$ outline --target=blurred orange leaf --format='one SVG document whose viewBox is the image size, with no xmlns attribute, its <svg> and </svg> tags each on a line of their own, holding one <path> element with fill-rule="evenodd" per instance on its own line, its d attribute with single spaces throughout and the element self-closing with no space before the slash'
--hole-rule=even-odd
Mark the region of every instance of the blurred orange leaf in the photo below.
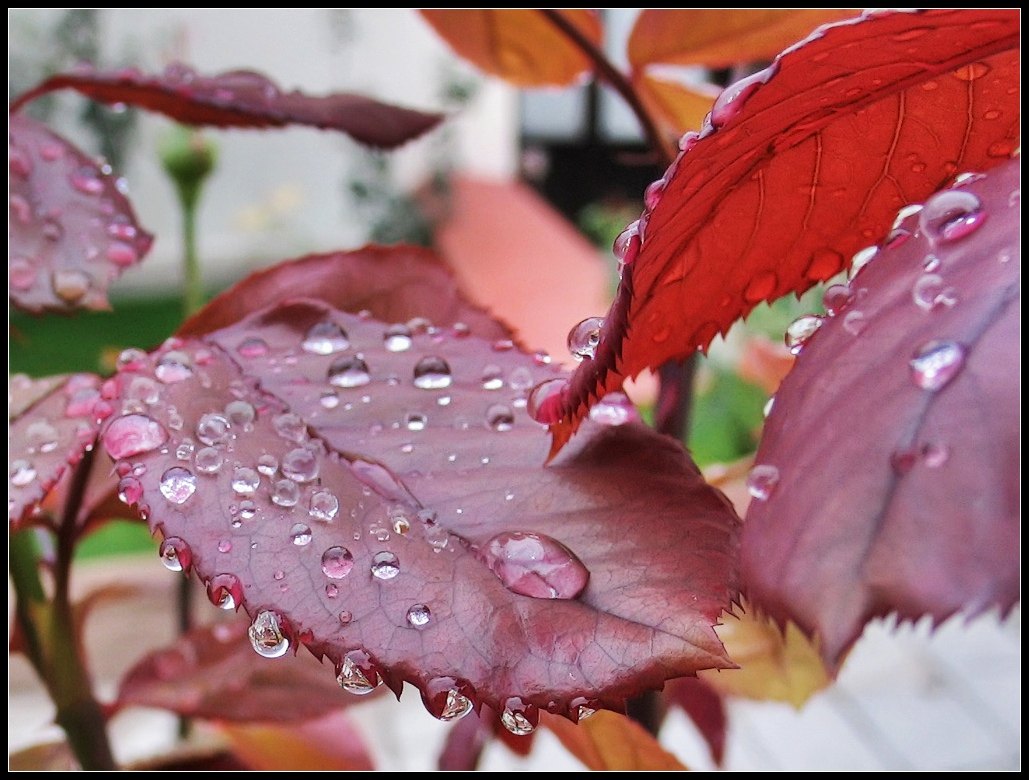
<svg viewBox="0 0 1029 780">
<path fill-rule="evenodd" d="M 611 711 L 601 710 L 576 725 L 561 717 L 545 715 L 540 719 L 558 738 L 563 746 L 591 770 L 654 771 L 683 770 L 687 769 L 677 758 L 662 747 L 655 737 L 629 718 Z"/>
<path fill-rule="evenodd" d="M 711 108 L 715 99 L 719 93 L 719 89 L 710 85 L 700 84 L 690 86 L 659 78 L 638 71 L 633 76 L 633 84 L 647 109 L 657 120 L 664 130 L 671 135 L 677 136 L 690 129 L 699 129 L 706 114 Z"/>
<path fill-rule="evenodd" d="M 458 10 L 423 9 L 419 12 L 455 52 L 484 71 L 522 87 L 563 86 L 570 84 L 591 69 L 591 62 L 574 43 L 537 9 L 488 9 Z M 562 15 L 590 40 L 600 47 L 603 37 L 602 26 L 597 15 L 589 9 L 562 9 Z"/>
<path fill-rule="evenodd" d="M 713 68 L 727 67 L 739 63 L 769 60 L 787 46 L 804 37 L 821 24 L 856 16 L 858 12 L 852 9 L 804 9 L 784 10 L 762 9 L 648 9 L 641 12 L 632 31 L 628 45 L 628 55 L 633 68 L 641 68 L 654 63 L 686 65 L 702 65 Z"/>
<path fill-rule="evenodd" d="M 220 729 L 232 746 L 232 752 L 250 768 L 259 771 L 321 771 L 332 770 L 355 771 L 370 771 L 374 769 L 373 761 L 360 731 L 343 712 L 335 712 L 322 718 L 293 726 L 261 724 L 221 724 Z"/>
</svg>

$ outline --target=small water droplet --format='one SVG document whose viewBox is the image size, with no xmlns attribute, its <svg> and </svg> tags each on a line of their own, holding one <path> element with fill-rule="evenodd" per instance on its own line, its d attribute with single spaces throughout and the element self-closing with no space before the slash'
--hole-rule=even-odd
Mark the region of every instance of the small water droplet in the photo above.
<svg viewBox="0 0 1029 780">
<path fill-rule="evenodd" d="M 759 303 L 769 299 L 774 296 L 778 283 L 778 279 L 775 273 L 770 271 L 764 271 L 755 275 L 744 289 L 743 296 L 748 303 Z"/>
<path fill-rule="evenodd" d="M 986 214 L 978 197 L 973 193 L 961 190 L 946 190 L 937 193 L 927 200 L 919 216 L 919 223 L 923 232 L 933 241 L 946 243 L 958 240 L 975 231 L 986 220 Z"/>
<path fill-rule="evenodd" d="M 266 342 L 259 337 L 247 337 L 237 345 L 237 351 L 242 357 L 251 359 L 265 356 L 269 353 L 269 348 Z"/>
<path fill-rule="evenodd" d="M 91 166 L 83 166 L 69 176 L 69 180 L 72 186 L 81 193 L 89 195 L 97 195 L 103 192 L 104 188 L 104 183 L 98 171 Z"/>
<path fill-rule="evenodd" d="M 991 68 L 986 62 L 976 61 L 960 67 L 953 71 L 953 75 L 958 79 L 964 81 L 974 81 L 986 75 L 991 71 Z"/>
<path fill-rule="evenodd" d="M 272 502 L 279 506 L 288 507 L 295 506 L 299 500 L 300 492 L 299 486 L 293 480 L 287 479 L 280 479 L 273 483 L 271 490 L 271 498 Z"/>
<path fill-rule="evenodd" d="M 502 369 L 496 365 L 491 364 L 486 366 L 483 370 L 481 382 L 482 382 L 482 388 L 488 390 L 497 390 L 503 388 L 504 384 Z"/>
<path fill-rule="evenodd" d="M 222 573 L 212 577 L 207 586 L 208 597 L 212 604 L 224 610 L 236 610 L 242 603 L 243 587 L 239 578 L 232 574 Z"/>
<path fill-rule="evenodd" d="M 413 384 L 420 389 L 442 389 L 450 386 L 452 382 L 451 370 L 448 364 L 444 359 L 434 356 L 428 356 L 421 359 L 414 368 L 413 375 Z"/>
<path fill-rule="evenodd" d="M 160 491 L 167 501 L 174 504 L 183 504 L 194 494 L 197 488 L 197 477 L 190 471 L 182 467 L 171 467 L 163 473 L 160 483 Z"/>
<path fill-rule="evenodd" d="M 520 736 L 528 735 L 534 731 L 535 726 L 526 716 L 523 712 L 505 708 L 501 715 L 501 721 L 505 728 L 513 734 Z"/>
<path fill-rule="evenodd" d="M 534 387 L 528 396 L 526 409 L 530 417 L 537 422 L 546 425 L 557 423 L 562 417 L 561 410 L 564 392 L 567 387 L 567 380 L 562 378 L 545 380 Z"/>
<path fill-rule="evenodd" d="M 764 406 L 762 412 L 764 418 L 767 418 L 770 414 L 774 406 L 775 400 L 775 395 L 769 397 Z"/>
<path fill-rule="evenodd" d="M 591 317 L 583 320 L 574 326 L 569 332 L 567 339 L 567 344 L 570 354 L 578 361 L 588 358 L 594 358 L 601 339 L 601 332 L 604 322 L 602 317 Z"/>
<path fill-rule="evenodd" d="M 498 339 L 492 343 L 491 347 L 494 352 L 506 352 L 514 349 L 515 345 L 511 339 Z"/>
<path fill-rule="evenodd" d="M 167 431 L 156 421 L 144 415 L 130 414 L 114 420 L 108 427 L 102 438 L 105 449 L 112 459 L 119 460 L 152 451 L 164 444 L 168 437 Z"/>
<path fill-rule="evenodd" d="M 131 475 L 122 477 L 118 484 L 118 496 L 121 501 L 127 505 L 133 505 L 138 503 L 141 499 L 143 495 L 143 486 L 139 479 Z"/>
<path fill-rule="evenodd" d="M 68 303 L 75 303 L 81 300 L 86 294 L 91 286 L 92 280 L 88 274 L 78 269 L 58 269 L 53 272 L 51 278 L 53 290 L 58 297 Z"/>
<path fill-rule="evenodd" d="M 847 311 L 843 319 L 842 328 L 848 333 L 854 336 L 859 335 L 865 328 L 867 324 L 867 320 L 863 312 L 857 310 Z"/>
<path fill-rule="evenodd" d="M 30 461 L 24 459 L 20 459 L 10 463 L 9 479 L 10 483 L 16 487 L 25 487 L 34 481 L 37 475 L 37 471 Z"/>
<path fill-rule="evenodd" d="M 217 548 L 218 552 L 223 554 L 231 552 L 232 548 L 232 544 L 231 540 L 223 539 L 218 542 Z"/>
<path fill-rule="evenodd" d="M 119 371 L 126 372 L 138 372 L 146 369 L 149 366 L 147 353 L 142 350 L 135 348 L 128 348 L 119 353 L 116 359 L 116 366 Z"/>
<path fill-rule="evenodd" d="M 400 352 L 408 350 L 412 345 L 413 342 L 411 330 L 405 325 L 401 323 L 396 323 L 386 328 L 383 337 L 384 347 L 387 351 L 394 352 Z"/>
<path fill-rule="evenodd" d="M 407 429 L 411 431 L 420 431 L 424 430 L 427 424 L 427 416 L 421 413 L 414 412 L 406 414 L 404 424 Z"/>
<path fill-rule="evenodd" d="M 590 408 L 589 419 L 599 424 L 609 426 L 619 426 L 633 420 L 639 419 L 636 409 L 626 395 L 617 392 L 607 394 Z"/>
<path fill-rule="evenodd" d="M 504 532 L 494 536 L 481 548 L 480 558 L 511 592 L 535 598 L 554 599 L 575 599 L 587 587 L 590 573 L 576 555 L 563 544 L 546 535 L 522 532 Z"/>
<path fill-rule="evenodd" d="M 174 384 L 191 378 L 193 374 L 192 361 L 187 353 L 173 350 L 162 355 L 157 361 L 154 371 L 156 378 L 165 384 Z"/>
<path fill-rule="evenodd" d="M 612 252 L 616 259 L 623 265 L 632 265 L 639 253 L 641 242 L 639 235 L 639 221 L 637 220 L 628 225 L 615 239 L 612 246 Z"/>
<path fill-rule="evenodd" d="M 334 546 L 327 549 L 323 554 L 321 560 L 321 567 L 324 574 L 331 579 L 341 579 L 350 573 L 354 565 L 352 553 L 347 548 L 339 546 Z"/>
<path fill-rule="evenodd" d="M 933 340 L 923 344 L 917 349 L 910 362 L 911 376 L 915 385 L 923 389 L 934 391 L 940 390 L 956 377 L 963 367 L 966 355 L 965 348 L 956 342 L 943 340 Z"/>
<path fill-rule="evenodd" d="M 915 304 L 921 309 L 928 312 L 941 306 L 951 307 L 957 303 L 957 291 L 952 287 L 946 287 L 944 279 L 936 274 L 927 273 L 918 278 L 912 288 L 912 298 Z"/>
<path fill-rule="evenodd" d="M 590 717 L 596 713 L 596 709 L 583 705 L 579 705 L 576 712 L 577 721 L 582 721 Z"/>
<path fill-rule="evenodd" d="M 403 514 L 403 510 L 398 509 L 391 512 L 392 522 L 392 527 L 394 532 L 402 536 L 407 534 L 410 529 L 410 523 L 406 516 Z"/>
<path fill-rule="evenodd" d="M 253 518 L 257 512 L 257 507 L 253 500 L 247 499 L 242 499 L 239 503 L 239 515 L 242 520 L 248 520 Z"/>
<path fill-rule="evenodd" d="M 406 617 L 408 624 L 414 628 L 421 629 L 428 625 L 431 619 L 431 611 L 425 604 L 415 604 L 410 607 L 407 612 Z"/>
<path fill-rule="evenodd" d="M 853 301 L 854 297 L 853 293 L 849 286 L 845 284 L 835 284 L 827 288 L 823 296 L 823 305 L 828 316 L 833 317 L 837 315 Z"/>
<path fill-rule="evenodd" d="M 852 280 L 862 269 L 876 258 L 879 252 L 878 246 L 872 245 L 860 250 L 853 255 L 851 263 L 850 274 Z"/>
<path fill-rule="evenodd" d="M 307 426 L 301 417 L 291 412 L 275 415 L 272 421 L 273 427 L 278 435 L 285 440 L 297 443 L 303 443 L 307 436 Z"/>
<path fill-rule="evenodd" d="M 799 354 L 806 345 L 823 324 L 824 319 L 817 315 L 805 315 L 795 320 L 787 327 L 784 340 L 790 352 L 795 355 Z"/>
<path fill-rule="evenodd" d="M 309 508 L 309 513 L 312 518 L 324 522 L 332 522 L 338 513 L 339 509 L 339 500 L 334 494 L 326 490 L 318 490 L 311 497 Z"/>
<path fill-rule="evenodd" d="M 746 483 L 748 491 L 755 500 L 765 501 L 772 495 L 779 481 L 780 477 L 778 468 L 770 464 L 760 464 L 754 466 L 749 472 Z"/>
<path fill-rule="evenodd" d="M 344 626 L 352 622 L 353 616 L 351 612 L 344 610 L 339 613 L 338 616 L 339 623 Z"/>
<path fill-rule="evenodd" d="M 315 324 L 308 331 L 301 345 L 302 349 L 308 353 L 320 355 L 329 355 L 349 349 L 350 343 L 346 333 L 338 324 L 330 321 L 324 321 Z"/>
<path fill-rule="evenodd" d="M 23 257 L 16 257 L 11 259 L 9 267 L 9 282 L 12 289 L 23 292 L 31 289 L 36 282 L 37 276 L 37 270 L 33 265 L 31 261 Z"/>
<path fill-rule="evenodd" d="M 58 430 L 46 420 L 36 420 L 29 425 L 25 432 L 25 440 L 30 453 L 48 453 L 54 451 L 58 445 Z"/>
<path fill-rule="evenodd" d="M 253 423 L 256 418 L 256 411 L 252 404 L 243 400 L 235 400 L 230 402 L 225 406 L 224 413 L 229 422 L 232 427 L 249 432 L 253 427 Z"/>
<path fill-rule="evenodd" d="M 163 565 L 169 570 L 175 572 L 189 571 L 192 563 L 192 550 L 185 541 L 177 537 L 172 536 L 164 539 L 160 545 L 159 552 Z"/>
<path fill-rule="evenodd" d="M 196 470 L 204 474 L 214 474 L 218 472 L 223 463 L 223 457 L 220 451 L 213 447 L 204 447 L 196 452 L 194 459 L 194 465 Z"/>
<path fill-rule="evenodd" d="M 369 384 L 371 378 L 367 363 L 361 358 L 357 356 L 350 356 L 337 359 L 330 366 L 327 373 L 327 381 L 333 385 L 344 388 L 355 388 Z"/>
<path fill-rule="evenodd" d="M 344 658 L 340 670 L 337 675 L 337 681 L 341 688 L 351 693 L 359 695 L 366 695 L 375 689 L 379 683 L 377 675 L 371 672 L 374 683 L 353 659 L 351 654 Z M 340 613 L 340 622 L 346 624 L 350 622 L 350 613 L 345 613 Z M 344 614 L 349 617 L 345 622 L 342 618 Z"/>
<path fill-rule="evenodd" d="M 945 445 L 934 443 L 926 443 L 922 449 L 922 455 L 925 465 L 930 468 L 939 468 L 946 464 L 950 454 L 949 448 Z"/>
<path fill-rule="evenodd" d="M 296 523 L 291 526 L 289 534 L 293 544 L 297 546 L 305 546 L 311 542 L 312 538 L 312 533 L 310 527 L 302 523 Z"/>
<path fill-rule="evenodd" d="M 371 567 L 371 573 L 376 579 L 387 580 L 395 577 L 400 573 L 399 561 L 396 555 L 388 551 L 380 551 L 373 556 Z"/>
<path fill-rule="evenodd" d="M 333 391 L 326 391 L 321 393 L 319 400 L 321 406 L 326 409 L 334 409 L 339 405 L 340 400 L 337 394 Z"/>
<path fill-rule="evenodd" d="M 238 467 L 234 469 L 231 484 L 232 489 L 236 494 L 243 495 L 251 495 L 255 493 L 260 483 L 260 476 L 254 469 L 247 467 Z"/>
<path fill-rule="evenodd" d="M 761 85 L 768 82 L 776 73 L 778 66 L 774 63 L 764 69 L 743 78 L 725 88 L 716 99 L 711 109 L 709 116 L 710 126 L 716 129 L 722 127 L 741 111 L 749 96 L 755 92 Z"/>
<path fill-rule="evenodd" d="M 510 431 L 514 426 L 515 421 L 513 411 L 507 405 L 501 404 L 492 404 L 486 411 L 485 419 L 487 427 L 494 431 L 501 432 Z"/>
<path fill-rule="evenodd" d="M 217 413 L 205 413 L 198 421 L 195 432 L 198 439 L 206 445 L 213 446 L 226 443 L 231 437 L 229 421 L 222 415 Z"/>
<path fill-rule="evenodd" d="M 266 658 L 277 658 L 283 656 L 289 648 L 289 641 L 282 630 L 278 616 L 270 611 L 262 611 L 258 613 L 248 631 L 249 638 L 254 649 L 258 654 Z"/>
<path fill-rule="evenodd" d="M 300 483 L 313 481 L 319 475 L 319 464 L 317 454 L 306 448 L 296 448 L 284 454 L 280 468 L 283 474 L 293 480 Z"/>
<path fill-rule="evenodd" d="M 474 705 L 470 698 L 462 694 L 457 689 L 450 689 L 446 691 L 444 704 L 438 713 L 434 712 L 435 717 L 441 721 L 448 722 L 459 720 L 472 711 Z"/>
</svg>

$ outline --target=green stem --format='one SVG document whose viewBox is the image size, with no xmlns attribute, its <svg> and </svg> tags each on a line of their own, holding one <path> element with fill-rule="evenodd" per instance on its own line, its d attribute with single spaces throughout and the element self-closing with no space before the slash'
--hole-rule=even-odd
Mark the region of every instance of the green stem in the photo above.
<svg viewBox="0 0 1029 780">
<path fill-rule="evenodd" d="M 204 305 L 204 290 L 197 249 L 196 230 L 197 206 L 199 198 L 199 188 L 187 193 L 183 187 L 179 191 L 182 216 L 183 238 L 183 267 L 184 277 L 183 300 L 183 318 L 187 318 L 199 310 Z"/>
</svg>

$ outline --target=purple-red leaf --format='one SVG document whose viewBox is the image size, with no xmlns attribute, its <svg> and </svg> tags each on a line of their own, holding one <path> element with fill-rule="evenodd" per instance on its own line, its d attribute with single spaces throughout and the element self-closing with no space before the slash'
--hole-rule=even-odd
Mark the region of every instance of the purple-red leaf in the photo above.
<svg viewBox="0 0 1029 780">
<path fill-rule="evenodd" d="M 18 114 L 9 116 L 10 210 L 9 228 L 10 237 L 9 291 L 12 303 L 28 311 L 67 311 L 77 308 L 108 309 L 107 285 L 148 252 L 153 238 L 137 224 L 131 205 L 122 193 L 120 181 L 109 170 L 36 121 Z"/>
<path fill-rule="evenodd" d="M 140 509 L 165 538 L 165 552 L 182 562 L 184 553 L 219 605 L 238 606 L 333 660 L 346 688 L 359 691 L 382 679 L 398 693 L 403 680 L 417 685 L 433 714 L 452 717 L 477 702 L 492 705 L 515 731 L 532 727 L 539 707 L 574 716 L 587 702 L 618 707 L 626 696 L 696 670 L 730 665 L 712 627 L 736 593 L 734 567 L 737 521 L 725 498 L 707 486 L 677 444 L 637 424 L 592 428 L 552 467 L 542 468 L 548 444 L 544 429 L 525 413 L 526 394 L 534 384 L 558 373 L 502 341 L 485 340 L 456 327 L 395 328 L 366 317 L 345 315 L 315 301 L 294 301 L 260 313 L 197 341 L 167 344 L 140 373 L 121 372 L 120 385 L 154 373 L 165 376 L 158 398 L 141 412 L 130 409 L 107 425 L 103 440 L 108 453 L 135 468 Z"/>
<path fill-rule="evenodd" d="M 333 682 L 328 670 L 308 653 L 287 653 L 273 661 L 256 654 L 247 639 L 248 627 L 246 621 L 233 621 L 197 628 L 177 639 L 172 646 L 150 653 L 127 672 L 120 685 L 115 707 L 142 706 L 164 709 L 187 716 L 246 723 L 259 722 L 293 723 L 320 717 L 354 703 L 354 699 L 345 695 Z"/>
<path fill-rule="evenodd" d="M 743 558 L 748 594 L 760 609 L 820 637 L 823 656 L 834 666 L 871 618 L 893 612 L 912 620 L 928 613 L 937 623 L 960 611 L 972 616 L 995 606 L 1006 612 L 1019 599 L 1020 479 L 1020 200 L 1019 162 L 1012 160 L 983 179 L 934 194 L 919 213 L 901 222 L 887 246 L 851 281 L 849 295 L 834 295 L 835 316 L 821 321 L 777 395 L 750 480 L 752 501 L 744 531 Z"/>
<path fill-rule="evenodd" d="M 88 448 L 92 447 L 97 437 L 99 419 L 111 411 L 111 407 L 101 398 L 99 378 L 91 374 L 79 374 L 66 377 L 51 377 L 35 380 L 22 374 L 11 377 L 9 388 L 9 525 L 15 526 L 29 520 L 32 512 L 44 499 L 70 465 L 78 463 Z"/>
<path fill-rule="evenodd" d="M 606 319 L 596 357 L 580 365 L 562 405 L 564 419 L 554 427 L 555 451 L 566 440 L 596 398 L 619 388 L 625 378 L 703 348 L 761 302 L 803 290 L 842 271 L 856 251 L 886 234 L 894 216 L 902 205 L 922 200 L 963 170 L 984 170 L 1008 159 L 1018 144 L 1020 113 L 1019 74 L 1020 19 L 1018 10 L 943 10 L 913 12 L 881 11 L 825 27 L 778 57 L 768 68 L 728 88 L 716 102 L 700 135 L 683 138 L 684 151 L 647 195 L 648 209 L 641 218 L 641 235 L 624 242 L 627 261 L 620 289 Z"/>
<path fill-rule="evenodd" d="M 668 704 L 680 707 L 695 725 L 709 748 L 714 762 L 719 766 L 723 763 L 727 728 L 727 717 L 725 701 L 723 695 L 705 680 L 695 677 L 687 677 L 670 681 L 664 692 L 664 699 Z"/>
<path fill-rule="evenodd" d="M 55 75 L 18 99 L 12 106 L 13 111 L 40 95 L 59 89 L 71 88 L 92 99 L 109 104 L 127 104 L 163 114 L 183 124 L 240 128 L 270 128 L 301 125 L 344 132 L 358 142 L 378 148 L 394 148 L 435 127 L 443 116 L 386 104 L 361 95 L 340 93 L 311 97 L 298 91 L 285 92 L 261 73 L 243 70 L 230 71 L 212 76 L 202 76 L 183 63 L 170 64 L 161 75 L 147 75 L 130 68 L 107 72 L 84 66 L 71 72 Z"/>
</svg>

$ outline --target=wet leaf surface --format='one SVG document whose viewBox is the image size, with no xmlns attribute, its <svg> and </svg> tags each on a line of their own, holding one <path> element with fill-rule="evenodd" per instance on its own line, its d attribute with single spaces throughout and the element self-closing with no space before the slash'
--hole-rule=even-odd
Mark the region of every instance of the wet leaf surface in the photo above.
<svg viewBox="0 0 1029 780">
<path fill-rule="evenodd" d="M 589 769 L 596 771 L 678 771 L 687 769 L 677 758 L 660 745 L 657 739 L 632 720 L 615 712 L 600 711 L 575 724 L 561 718 L 547 717 L 545 721 L 547 727 L 552 730 L 565 747 Z"/>
<path fill-rule="evenodd" d="M 10 209 L 9 228 L 9 291 L 12 304 L 29 312 L 108 309 L 107 288 L 122 272 L 138 262 L 149 250 L 153 237 L 139 226 L 131 206 L 123 193 L 124 185 L 109 169 L 36 121 L 16 113 L 9 116 Z"/>
<path fill-rule="evenodd" d="M 574 716 L 586 702 L 618 707 L 626 696 L 675 676 L 728 664 L 712 626 L 734 594 L 735 516 L 722 496 L 708 487 L 677 445 L 639 425 L 593 426 L 562 459 L 543 469 L 548 442 L 544 429 L 528 417 L 523 404 L 530 387 L 558 372 L 515 350 L 507 340 L 485 340 L 459 329 L 425 326 L 404 334 L 370 318 L 343 314 L 316 302 L 295 300 L 197 340 L 168 344 L 144 367 L 118 375 L 122 387 L 140 376 L 164 376 L 157 401 L 144 407 L 129 405 L 105 429 L 103 443 L 124 474 L 131 467 L 139 508 L 204 581 L 214 602 L 239 607 L 331 659 L 349 691 L 370 688 L 380 677 L 397 692 L 403 680 L 417 685 L 434 715 L 452 717 L 479 701 L 493 706 L 515 732 L 532 726 L 539 707 Z"/>
<path fill-rule="evenodd" d="M 420 9 L 421 15 L 456 53 L 486 72 L 523 87 L 562 86 L 571 84 L 591 70 L 591 61 L 537 9 Z M 599 17 L 591 9 L 561 9 L 561 14 L 587 38 L 597 45 L 601 46 L 603 33 Z"/>
<path fill-rule="evenodd" d="M 872 617 L 893 613 L 912 620 L 928 613 L 938 623 L 958 611 L 974 615 L 996 606 L 1006 612 L 1019 599 L 1020 479 L 1019 475 L 1020 315 L 1020 163 L 1015 159 L 984 177 L 933 195 L 920 212 L 902 220 L 890 243 L 850 283 L 851 300 L 812 335 L 779 391 L 750 478 L 751 502 L 744 534 L 743 556 L 748 592 L 758 607 L 781 621 L 788 619 L 821 638 L 824 658 L 834 666 Z"/>
<path fill-rule="evenodd" d="M 624 378 L 700 349 L 760 303 L 809 288 L 848 266 L 854 253 L 886 235 L 899 207 L 923 200 L 961 171 L 988 169 L 1008 159 L 1019 142 L 1019 16 L 1012 10 L 930 10 L 913 13 L 885 11 L 823 28 L 819 34 L 783 53 L 770 67 L 725 90 L 698 139 L 687 139 L 682 153 L 651 197 L 641 249 L 629 255 L 618 294 L 607 316 L 595 358 L 581 364 L 562 403 L 564 420 L 553 428 L 557 450 L 597 398 L 620 387 Z"/>
<path fill-rule="evenodd" d="M 441 121 L 442 116 L 387 104 L 362 95 L 346 93 L 312 96 L 296 90 L 286 92 L 265 76 L 254 71 L 236 70 L 205 77 L 183 63 L 172 63 L 159 75 L 144 74 L 134 69 L 107 71 L 97 70 L 87 65 L 73 71 L 53 76 L 15 101 L 14 109 L 39 96 L 58 89 L 73 89 L 90 98 L 110 105 L 127 104 L 160 113 L 186 125 L 263 129 L 299 125 L 343 132 L 362 144 L 387 149 L 396 147 L 430 130 Z"/>
</svg>

